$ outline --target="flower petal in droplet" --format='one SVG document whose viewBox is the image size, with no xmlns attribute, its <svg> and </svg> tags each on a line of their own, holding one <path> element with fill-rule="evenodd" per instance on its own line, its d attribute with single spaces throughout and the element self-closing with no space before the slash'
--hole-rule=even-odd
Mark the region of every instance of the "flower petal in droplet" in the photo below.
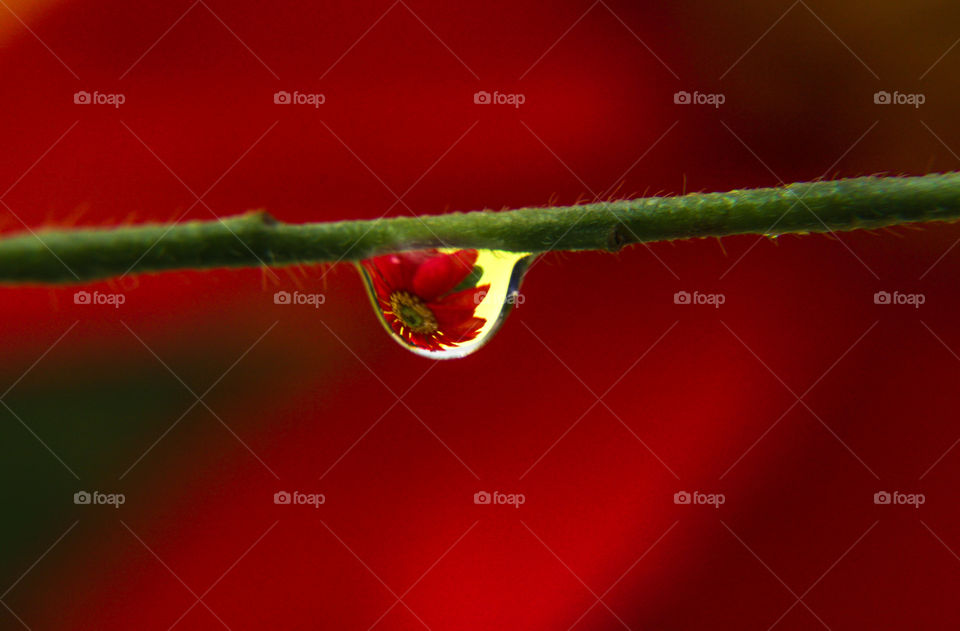
<svg viewBox="0 0 960 631">
<path fill-rule="evenodd" d="M 430 301 L 450 291 L 454 288 L 470 274 L 477 259 L 477 252 L 473 250 L 461 250 L 451 254 L 443 254 L 430 258 L 419 265 L 414 274 L 412 282 L 412 288 L 414 293 L 426 301 Z"/>
<path fill-rule="evenodd" d="M 468 354 L 483 344 L 491 336 L 514 303 L 507 299 L 514 294 L 530 259 L 529 254 L 482 250 L 433 250 L 403 252 L 370 258 L 358 264 L 364 278 L 368 291 L 382 322 L 394 338 L 409 349 L 421 355 L 438 358 L 459 357 Z"/>
</svg>

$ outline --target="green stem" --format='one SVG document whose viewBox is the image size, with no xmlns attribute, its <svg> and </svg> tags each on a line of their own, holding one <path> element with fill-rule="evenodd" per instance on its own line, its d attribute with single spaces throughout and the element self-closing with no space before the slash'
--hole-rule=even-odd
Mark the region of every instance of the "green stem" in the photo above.
<svg viewBox="0 0 960 631">
<path fill-rule="evenodd" d="M 501 212 L 483 211 L 429 216 L 286 225 L 259 211 L 220 220 L 98 229 L 50 230 L 0 238 L 0 283 L 59 283 L 84 281 L 166 270 L 353 261 L 394 251 L 440 247 L 536 252 L 555 250 L 615 250 L 632 243 L 752 233 L 783 234 L 868 229 L 913 222 L 960 219 L 960 172 L 912 177 L 871 177 L 789 185 L 785 187 L 666 197 L 657 197 L 555 208 L 529 208 Z"/>
</svg>

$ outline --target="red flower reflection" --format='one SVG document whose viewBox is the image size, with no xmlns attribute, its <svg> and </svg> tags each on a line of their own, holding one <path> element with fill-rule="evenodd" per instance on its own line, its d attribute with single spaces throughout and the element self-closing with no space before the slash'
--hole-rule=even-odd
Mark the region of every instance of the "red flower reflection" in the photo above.
<svg viewBox="0 0 960 631">
<path fill-rule="evenodd" d="M 489 290 L 489 284 L 453 291 L 472 274 L 478 255 L 477 250 L 461 250 L 447 254 L 431 249 L 378 256 L 362 262 L 362 266 L 371 279 L 378 305 L 391 328 L 402 339 L 419 348 L 437 351 L 475 339 L 486 322 L 484 318 L 475 317 L 474 312 Z"/>
</svg>

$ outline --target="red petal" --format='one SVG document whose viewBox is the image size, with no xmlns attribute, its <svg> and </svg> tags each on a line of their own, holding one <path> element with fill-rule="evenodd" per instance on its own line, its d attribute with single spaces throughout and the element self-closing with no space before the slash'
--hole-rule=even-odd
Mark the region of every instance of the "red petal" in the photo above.
<svg viewBox="0 0 960 631">
<path fill-rule="evenodd" d="M 411 252 L 407 253 L 396 253 L 372 258 L 362 263 L 374 277 L 378 274 L 390 293 L 399 290 L 412 290 L 412 280 L 418 268 L 426 258 L 431 255 L 427 252 Z"/>
<path fill-rule="evenodd" d="M 382 304 L 389 305 L 390 297 L 393 292 L 387 285 L 382 276 L 377 270 L 368 271 L 376 294 Z"/>
<path fill-rule="evenodd" d="M 456 287 L 461 282 L 470 274 L 478 256 L 476 250 L 461 250 L 451 254 L 442 254 L 434 256 L 423 262 L 416 271 L 413 277 L 413 290 L 415 294 L 425 301 L 431 301 Z"/>
<path fill-rule="evenodd" d="M 392 330 L 398 335 L 402 335 L 402 323 L 396 317 L 391 314 L 384 314 L 385 319 Z"/>
<path fill-rule="evenodd" d="M 441 330 L 441 337 L 443 342 L 447 344 L 456 344 L 475 339 L 486 322 L 486 319 L 470 317 L 464 320 L 454 327 Z"/>
<path fill-rule="evenodd" d="M 446 332 L 459 341 L 463 341 L 473 339 L 479 332 L 482 327 L 486 324 L 486 320 L 482 318 L 471 317 L 452 330 Z"/>
<path fill-rule="evenodd" d="M 432 336 L 428 336 L 418 333 L 410 332 L 407 340 L 417 347 L 433 351 L 443 350 L 436 338 Z"/>
<path fill-rule="evenodd" d="M 477 308 L 485 298 L 489 290 L 490 285 L 486 284 L 476 287 L 463 290 L 446 296 L 438 300 L 428 303 L 427 306 L 436 313 L 438 310 L 447 311 L 453 309 L 470 312 L 466 315 L 472 315 Z"/>
</svg>

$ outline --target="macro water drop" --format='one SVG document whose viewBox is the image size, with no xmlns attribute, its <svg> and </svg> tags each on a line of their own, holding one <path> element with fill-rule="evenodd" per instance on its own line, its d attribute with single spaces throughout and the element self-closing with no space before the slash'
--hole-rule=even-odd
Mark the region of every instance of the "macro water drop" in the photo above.
<svg viewBox="0 0 960 631">
<path fill-rule="evenodd" d="M 519 291 L 520 283 L 533 258 L 532 254 L 492 250 L 454 249 L 444 248 L 393 253 L 364 260 L 358 266 L 378 319 L 393 339 L 415 354 L 436 359 L 446 359 L 463 357 L 479 349 L 495 334 L 514 305 L 522 301 Z"/>
</svg>

